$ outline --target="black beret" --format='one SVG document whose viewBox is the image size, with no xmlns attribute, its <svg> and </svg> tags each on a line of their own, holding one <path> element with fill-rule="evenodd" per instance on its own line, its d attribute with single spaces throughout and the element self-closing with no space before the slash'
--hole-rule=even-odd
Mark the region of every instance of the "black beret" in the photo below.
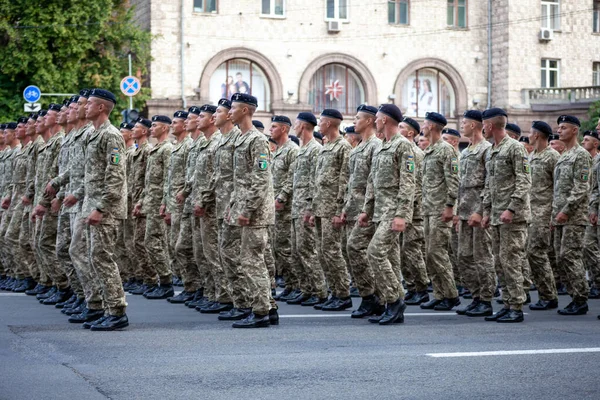
<svg viewBox="0 0 600 400">
<path fill-rule="evenodd" d="M 17 123 L 21 123 L 26 124 L 28 122 L 28 118 L 26 117 L 19 117 Z"/>
<path fill-rule="evenodd" d="M 447 134 L 461 138 L 460 132 L 454 129 L 450 128 L 444 128 L 446 129 L 442 130 L 442 134 Z"/>
<path fill-rule="evenodd" d="M 481 111 L 477 110 L 468 110 L 464 112 L 463 117 L 467 119 L 476 120 L 474 121 L 482 122 L 482 115 Z"/>
<path fill-rule="evenodd" d="M 95 88 L 90 91 L 89 97 L 95 97 L 112 102 L 112 103 L 116 104 L 117 99 L 113 93 L 107 90 L 98 88 Z"/>
<path fill-rule="evenodd" d="M 300 146 L 300 141 L 298 137 L 294 135 L 290 135 L 288 136 L 290 140 L 291 140 L 299 146 Z"/>
<path fill-rule="evenodd" d="M 352 124 L 352 126 L 349 126 L 345 128 L 345 133 L 348 134 L 356 134 L 357 132 L 356 133 L 355 128 Z"/>
<path fill-rule="evenodd" d="M 343 116 L 342 115 L 338 110 L 334 109 L 324 109 L 321 113 L 321 117 L 326 117 L 336 119 L 343 120 Z"/>
<path fill-rule="evenodd" d="M 560 140 L 560 139 L 559 135 L 552 133 L 550 136 L 549 134 L 548 141 L 559 140 Z"/>
<path fill-rule="evenodd" d="M 158 122 L 167 124 L 171 124 L 172 122 L 172 121 L 168 116 L 162 115 L 156 115 L 152 117 L 152 122 Z"/>
<path fill-rule="evenodd" d="M 90 93 L 90 89 L 84 88 L 86 89 L 81 89 L 79 92 L 79 96 L 82 97 L 88 98 Z"/>
<path fill-rule="evenodd" d="M 427 112 L 425 116 L 425 119 L 434 122 L 443 126 L 447 126 L 447 120 L 444 115 L 440 114 L 436 112 Z"/>
<path fill-rule="evenodd" d="M 366 104 L 362 104 L 358 106 L 357 111 L 358 112 L 363 112 L 368 113 L 374 115 L 376 115 L 377 111 L 378 111 L 376 107 L 367 105 Z"/>
<path fill-rule="evenodd" d="M 120 125 L 120 129 L 132 130 L 134 128 L 134 124 L 129 123 L 125 122 L 122 122 Z"/>
<path fill-rule="evenodd" d="M 61 105 L 54 103 L 50 103 L 48 107 L 48 111 L 51 111 L 49 110 L 60 112 L 61 108 Z"/>
<path fill-rule="evenodd" d="M 322 140 L 323 139 L 323 135 L 319 132 L 313 132 L 313 134 L 314 138 Z"/>
<path fill-rule="evenodd" d="M 542 133 L 548 137 L 548 136 L 552 135 L 553 132 L 551 127 L 550 126 L 550 125 L 543 121 L 533 121 L 532 124 L 532 128 Z"/>
<path fill-rule="evenodd" d="M 276 115 L 271 118 L 272 123 L 273 122 L 275 122 L 285 124 L 291 127 L 292 125 L 291 120 L 286 116 Z"/>
<path fill-rule="evenodd" d="M 483 110 L 482 116 L 482 120 L 486 120 L 492 118 L 500 116 L 508 117 L 507 112 L 500 108 L 491 108 L 484 111 Z"/>
<path fill-rule="evenodd" d="M 221 98 L 218 103 L 218 106 L 222 106 L 226 108 L 231 109 L 231 102 L 229 100 L 225 98 Z"/>
<path fill-rule="evenodd" d="M 507 123 L 505 129 L 509 131 L 513 132 L 519 136 L 520 136 L 522 132 L 520 128 L 517 124 L 511 123 Z"/>
<path fill-rule="evenodd" d="M 529 138 L 528 136 L 520 136 L 518 140 L 520 142 L 529 144 L 530 143 Z"/>
<path fill-rule="evenodd" d="M 317 120 L 313 113 L 307 112 L 300 112 L 297 117 L 297 119 L 311 124 L 314 126 L 318 125 L 317 124 Z"/>
<path fill-rule="evenodd" d="M 136 120 L 136 123 L 138 123 L 145 126 L 145 127 L 150 128 L 152 124 L 153 123 L 149 120 L 141 117 Z"/>
<path fill-rule="evenodd" d="M 402 121 L 410 126 L 418 133 L 420 132 L 421 128 L 420 129 L 420 124 L 415 120 L 409 117 L 405 117 Z"/>
<path fill-rule="evenodd" d="M 559 124 L 563 123 L 567 123 L 575 125 L 579 127 L 581 126 L 580 120 L 577 117 L 569 115 L 560 115 L 562 116 L 558 117 L 557 122 Z"/>
<path fill-rule="evenodd" d="M 15 122 L 9 122 L 8 124 L 7 122 L 5 129 L 11 130 L 15 130 L 17 127 L 17 123 Z"/>
<path fill-rule="evenodd" d="M 183 111 L 179 110 L 181 111 L 176 111 L 174 114 L 174 118 L 178 118 L 185 119 L 188 117 L 188 113 L 187 111 Z"/>
<path fill-rule="evenodd" d="M 199 115 L 201 111 L 199 107 L 195 106 L 191 106 L 188 110 L 188 115 L 191 114 Z"/>
<path fill-rule="evenodd" d="M 75 95 L 73 96 L 69 99 L 69 103 L 77 103 L 78 99 L 79 101 L 80 96 L 79 95 Z"/>
<path fill-rule="evenodd" d="M 261 121 L 257 120 L 252 120 L 252 123 L 255 128 L 260 129 L 264 129 L 264 125 Z"/>
<path fill-rule="evenodd" d="M 64 107 L 68 107 L 70 103 L 70 98 L 68 99 L 63 100 L 62 106 Z"/>
<path fill-rule="evenodd" d="M 402 112 L 401 111 L 396 105 L 392 104 L 383 104 L 379 107 L 378 111 L 388 116 L 393 119 L 399 123 L 403 120 Z"/>
<path fill-rule="evenodd" d="M 0 124 L 0 130 L 4 130 L 6 126 L 6 124 Z"/>
<path fill-rule="evenodd" d="M 47 115 L 47 110 L 40 110 L 38 113 L 38 117 L 43 117 Z"/>
<path fill-rule="evenodd" d="M 33 120 L 37 120 L 38 116 L 39 117 L 38 113 L 31 113 L 28 118 Z"/>
<path fill-rule="evenodd" d="M 248 104 L 253 106 L 258 107 L 258 103 L 257 98 L 251 95 L 243 93 L 236 93 L 232 95 L 231 102 L 238 102 Z"/>
<path fill-rule="evenodd" d="M 594 130 L 590 130 L 583 133 L 583 136 L 590 136 L 598 140 L 600 140 L 600 137 L 598 132 Z"/>
<path fill-rule="evenodd" d="M 217 107 L 213 105 L 208 104 L 204 104 L 200 109 L 200 112 L 207 112 L 212 114 L 216 113 Z"/>
</svg>

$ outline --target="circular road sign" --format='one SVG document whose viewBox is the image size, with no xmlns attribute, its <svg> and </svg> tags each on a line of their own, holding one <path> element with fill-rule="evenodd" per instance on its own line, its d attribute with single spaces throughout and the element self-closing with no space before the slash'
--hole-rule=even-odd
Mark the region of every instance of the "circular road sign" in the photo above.
<svg viewBox="0 0 600 400">
<path fill-rule="evenodd" d="M 134 76 L 127 76 L 122 79 L 120 86 L 122 93 L 130 97 L 134 96 L 140 92 L 141 86 L 140 80 Z"/>
<path fill-rule="evenodd" d="M 41 97 L 41 91 L 38 86 L 32 85 L 30 85 L 25 88 L 23 92 L 23 96 L 26 102 L 30 103 L 34 103 L 38 101 Z"/>
</svg>

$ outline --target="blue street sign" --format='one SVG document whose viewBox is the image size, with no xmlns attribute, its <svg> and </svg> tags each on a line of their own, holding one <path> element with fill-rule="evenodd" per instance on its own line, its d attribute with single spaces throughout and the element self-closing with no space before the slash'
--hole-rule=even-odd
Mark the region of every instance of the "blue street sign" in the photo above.
<svg viewBox="0 0 600 400">
<path fill-rule="evenodd" d="M 41 91 L 38 86 L 30 85 L 25 88 L 23 92 L 23 96 L 26 102 L 30 103 L 34 103 L 38 101 L 41 97 Z"/>
<path fill-rule="evenodd" d="M 120 86 L 122 93 L 129 97 L 134 96 L 139 92 L 141 88 L 141 84 L 138 78 L 132 76 L 128 76 L 123 78 Z"/>
</svg>

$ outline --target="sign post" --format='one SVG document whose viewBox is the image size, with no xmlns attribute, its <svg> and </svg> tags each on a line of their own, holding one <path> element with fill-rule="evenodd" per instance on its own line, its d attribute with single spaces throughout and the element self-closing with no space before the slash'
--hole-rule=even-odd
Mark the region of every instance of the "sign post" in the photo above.
<svg viewBox="0 0 600 400">
<path fill-rule="evenodd" d="M 41 103 L 36 103 L 41 97 L 41 91 L 38 86 L 33 85 L 29 85 L 24 89 L 23 93 L 23 97 L 27 103 L 24 106 L 24 111 L 29 112 L 35 112 L 41 110 Z"/>
</svg>

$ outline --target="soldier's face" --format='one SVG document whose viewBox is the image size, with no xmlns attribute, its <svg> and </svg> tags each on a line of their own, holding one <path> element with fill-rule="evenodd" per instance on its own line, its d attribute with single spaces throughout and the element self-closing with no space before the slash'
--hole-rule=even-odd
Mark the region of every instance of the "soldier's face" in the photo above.
<svg viewBox="0 0 600 400">
<path fill-rule="evenodd" d="M 15 131 L 11 129 L 5 129 L 3 136 L 4 138 L 4 143 L 9 144 L 14 140 L 15 136 Z"/>
<path fill-rule="evenodd" d="M 450 144 L 454 147 L 456 147 L 458 144 L 459 140 L 460 139 L 455 136 L 448 134 L 443 134 L 442 137 L 442 139 Z"/>
<path fill-rule="evenodd" d="M 124 128 L 120 130 L 121 133 L 124 141 L 126 142 L 131 140 L 132 138 L 132 131 Z"/>
<path fill-rule="evenodd" d="M 550 143 L 550 145 L 553 149 L 562 154 L 565 148 L 564 143 L 563 143 L 559 140 L 552 140 Z"/>
<path fill-rule="evenodd" d="M 155 138 L 159 138 L 165 134 L 166 133 L 168 133 L 168 129 L 169 125 L 163 123 L 157 122 L 153 122 L 151 127 L 150 130 L 151 137 Z"/>
<path fill-rule="evenodd" d="M 429 140 L 424 136 L 420 136 L 418 142 L 418 147 L 423 150 L 425 150 L 429 145 Z"/>
<path fill-rule="evenodd" d="M 461 121 L 460 128 L 460 133 L 466 137 L 471 139 L 473 130 L 473 125 L 471 121 L 465 118 L 464 117 Z"/>
<path fill-rule="evenodd" d="M 589 136 L 584 136 L 582 143 L 582 147 L 589 152 L 589 151 L 593 151 L 593 150 L 598 148 L 599 141 L 596 139 L 588 135 Z"/>
<path fill-rule="evenodd" d="M 32 136 L 35 134 L 36 130 L 36 120 L 33 119 L 29 119 L 26 126 L 26 135 L 31 136 Z"/>
<path fill-rule="evenodd" d="M 26 132 L 26 124 L 22 123 L 19 123 L 17 127 L 16 134 L 17 139 L 22 140 L 25 138 Z"/>
<path fill-rule="evenodd" d="M 67 123 L 72 124 L 74 124 L 77 120 L 77 104 L 72 102 L 69 106 L 67 113 Z"/>
<path fill-rule="evenodd" d="M 272 138 L 276 141 L 280 141 L 284 136 L 287 136 L 284 124 L 274 122 L 271 124 L 270 131 L 269 129 Z"/>
<path fill-rule="evenodd" d="M 102 109 L 102 105 L 101 101 L 97 98 L 95 97 L 91 97 L 87 102 L 84 109 L 85 109 L 85 118 L 89 120 L 91 120 L 95 118 L 101 113 Z"/>
<path fill-rule="evenodd" d="M 385 124 L 385 116 L 383 113 L 379 112 L 377 112 L 375 121 L 376 131 L 379 133 L 383 133 Z"/>
<path fill-rule="evenodd" d="M 234 102 L 231 109 L 230 109 L 228 114 L 230 119 L 232 123 L 237 124 L 241 121 L 247 109 L 243 104 L 244 103 Z"/>
<path fill-rule="evenodd" d="M 63 125 L 67 123 L 67 119 L 69 111 L 69 109 L 68 108 L 63 106 L 58 114 L 57 121 L 58 124 Z"/>
<path fill-rule="evenodd" d="M 483 123 L 483 132 L 484 136 L 486 139 L 490 139 L 492 136 L 492 122 L 491 124 L 490 120 L 484 120 Z"/>
<path fill-rule="evenodd" d="M 374 121 L 372 115 L 362 112 L 358 112 L 355 117 L 354 120 L 355 131 L 360 134 L 367 132 L 373 125 Z"/>
<path fill-rule="evenodd" d="M 184 124 L 185 130 L 188 132 L 195 132 L 198 126 L 198 123 L 197 118 L 198 120 L 198 115 L 191 113 L 190 113 L 187 118 Z"/>
<path fill-rule="evenodd" d="M 132 131 L 132 135 L 133 139 L 138 140 L 144 136 L 145 136 L 147 131 L 145 127 L 138 123 L 136 123 Z"/>
<path fill-rule="evenodd" d="M 423 136 L 429 139 L 431 135 L 432 122 L 426 119 L 423 124 L 422 130 Z"/>
<path fill-rule="evenodd" d="M 50 128 L 56 125 L 57 117 L 57 112 L 53 110 L 49 110 L 47 114 L 44 122 L 46 127 L 49 128 Z"/>
<path fill-rule="evenodd" d="M 412 140 L 412 130 L 407 123 L 403 122 L 400 122 L 398 126 L 400 134 L 406 138 L 410 140 Z"/>
<path fill-rule="evenodd" d="M 563 142 L 567 142 L 571 140 L 577 133 L 577 129 L 574 125 L 566 123 L 562 123 L 560 124 L 559 124 L 557 132 L 561 141 Z"/>
<path fill-rule="evenodd" d="M 216 111 L 215 115 L 214 113 L 215 118 L 215 122 L 214 120 L 215 125 L 219 128 L 223 127 L 230 119 L 229 118 L 229 111 L 230 110 L 225 107 L 221 106 L 219 106 Z"/>
<path fill-rule="evenodd" d="M 197 129 L 202 130 L 200 131 L 206 130 L 211 126 L 213 114 L 205 112 L 201 112 L 196 121 L 197 123 Z"/>
<path fill-rule="evenodd" d="M 40 115 L 36 121 L 35 129 L 36 133 L 40 134 L 44 133 L 46 129 L 45 124 L 45 117 L 41 116 Z"/>
<path fill-rule="evenodd" d="M 185 120 L 181 118 L 174 118 L 171 123 L 172 133 L 176 136 L 177 136 L 184 132 L 184 124 Z"/>
</svg>

